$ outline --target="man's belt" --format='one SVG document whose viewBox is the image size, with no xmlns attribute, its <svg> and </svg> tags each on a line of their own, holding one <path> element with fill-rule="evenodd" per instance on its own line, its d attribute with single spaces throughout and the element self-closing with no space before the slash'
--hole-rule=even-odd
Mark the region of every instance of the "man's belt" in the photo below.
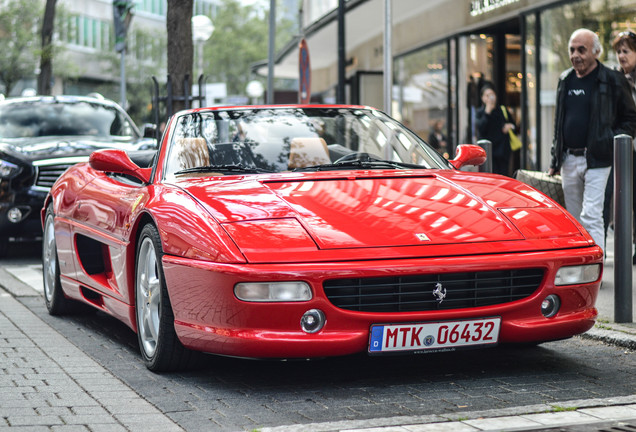
<svg viewBox="0 0 636 432">
<path fill-rule="evenodd" d="M 571 155 L 578 156 L 585 156 L 586 148 L 566 148 L 566 153 Z"/>
</svg>

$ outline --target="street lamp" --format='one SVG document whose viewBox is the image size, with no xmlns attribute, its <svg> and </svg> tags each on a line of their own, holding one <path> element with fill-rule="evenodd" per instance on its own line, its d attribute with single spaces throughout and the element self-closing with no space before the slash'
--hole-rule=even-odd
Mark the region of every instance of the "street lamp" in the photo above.
<svg viewBox="0 0 636 432">
<path fill-rule="evenodd" d="M 260 99 L 264 93 L 264 87 L 262 83 L 256 80 L 252 80 L 247 84 L 246 88 L 246 92 L 251 100 L 251 104 L 258 103 Z"/>
<path fill-rule="evenodd" d="M 197 15 L 192 17 L 192 31 L 193 39 L 197 46 L 198 66 L 200 76 L 203 75 L 203 45 L 211 36 L 214 30 L 214 26 L 210 18 L 204 15 Z"/>
</svg>

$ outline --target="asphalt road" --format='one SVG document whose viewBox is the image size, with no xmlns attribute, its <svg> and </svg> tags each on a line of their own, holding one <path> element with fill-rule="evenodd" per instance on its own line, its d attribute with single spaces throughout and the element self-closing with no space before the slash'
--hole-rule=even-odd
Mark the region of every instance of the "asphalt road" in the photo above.
<svg viewBox="0 0 636 432">
<path fill-rule="evenodd" d="M 388 417 L 470 412 L 548 403 L 556 406 L 567 401 L 633 395 L 636 384 L 636 357 L 631 351 L 588 339 L 577 338 L 525 348 L 506 348 L 400 357 L 370 357 L 362 355 L 331 359 L 283 362 L 235 359 L 207 356 L 199 368 L 181 373 L 157 375 L 146 370 L 140 359 L 135 335 L 129 328 L 100 312 L 61 318 L 48 316 L 41 296 L 37 295 L 18 297 L 24 305 L 186 430 L 209 430 L 232 431 L 278 426 L 344 420 L 361 420 Z M 26 252 L 13 251 L 12 257 L 0 260 L 0 265 L 36 266 L 39 261 L 37 249 Z"/>
</svg>

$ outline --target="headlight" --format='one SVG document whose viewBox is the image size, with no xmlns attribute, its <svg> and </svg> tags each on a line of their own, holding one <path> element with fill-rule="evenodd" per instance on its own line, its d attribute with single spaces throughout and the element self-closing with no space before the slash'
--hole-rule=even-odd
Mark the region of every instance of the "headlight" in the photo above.
<svg viewBox="0 0 636 432">
<path fill-rule="evenodd" d="M 13 176 L 19 172 L 20 168 L 16 165 L 10 162 L 0 159 L 0 178 L 9 178 Z"/>
<path fill-rule="evenodd" d="M 234 290 L 236 297 L 241 300 L 255 302 L 294 302 L 311 300 L 312 296 L 311 290 L 308 284 L 304 282 L 243 282 L 235 285 Z"/>
<path fill-rule="evenodd" d="M 593 265 L 573 266 L 561 267 L 557 272 L 555 279 L 555 285 L 557 286 L 579 284 L 588 283 L 596 281 L 600 274 L 601 268 L 600 264 L 591 264 Z"/>
</svg>

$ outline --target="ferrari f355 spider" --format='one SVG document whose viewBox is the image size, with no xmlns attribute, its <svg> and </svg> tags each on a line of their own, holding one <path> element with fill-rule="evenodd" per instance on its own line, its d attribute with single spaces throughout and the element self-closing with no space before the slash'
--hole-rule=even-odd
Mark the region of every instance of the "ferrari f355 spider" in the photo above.
<svg viewBox="0 0 636 432">
<path fill-rule="evenodd" d="M 166 371 L 181 368 L 195 352 L 254 358 L 312 358 L 366 352 L 371 355 L 437 352 L 492 346 L 503 343 L 537 343 L 571 337 L 592 328 L 597 312 L 595 305 L 602 272 L 602 251 L 578 222 L 554 201 L 529 186 L 510 178 L 463 168 L 484 163 L 487 154 L 477 145 L 459 145 L 454 160 L 447 161 L 415 134 L 377 109 L 359 106 L 252 106 L 195 109 L 177 113 L 169 121 L 158 151 L 99 150 L 91 154 L 89 162 L 73 166 L 55 182 L 42 209 L 45 302 L 51 315 L 70 312 L 82 301 L 121 320 L 137 333 L 141 354 L 149 370 Z"/>
</svg>

